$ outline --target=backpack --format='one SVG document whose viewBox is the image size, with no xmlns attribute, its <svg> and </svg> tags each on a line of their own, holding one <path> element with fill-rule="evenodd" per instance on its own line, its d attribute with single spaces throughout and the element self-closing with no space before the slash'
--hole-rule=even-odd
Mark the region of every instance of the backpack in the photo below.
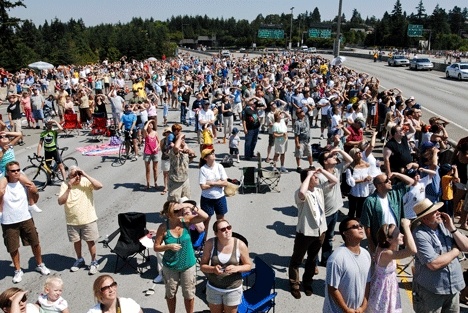
<svg viewBox="0 0 468 313">
<path fill-rule="evenodd" d="M 348 185 L 346 181 L 346 171 L 344 171 L 343 173 L 342 171 L 341 177 L 340 190 L 341 188 L 342 197 L 346 197 L 348 196 L 351 189 L 351 186 Z M 350 166 L 347 168 L 351 171 L 351 175 L 353 174 L 354 168 Z"/>
<path fill-rule="evenodd" d="M 232 167 L 234 162 L 233 163 L 233 159 L 231 155 L 226 155 L 221 162 L 221 165 L 223 165 L 223 167 L 228 168 L 228 167 Z"/>
</svg>

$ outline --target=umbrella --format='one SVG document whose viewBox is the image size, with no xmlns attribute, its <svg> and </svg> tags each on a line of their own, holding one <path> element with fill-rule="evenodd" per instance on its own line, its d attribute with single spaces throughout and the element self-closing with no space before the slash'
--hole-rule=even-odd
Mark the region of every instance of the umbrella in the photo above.
<svg viewBox="0 0 468 313">
<path fill-rule="evenodd" d="M 153 57 L 150 57 L 146 60 L 152 62 L 154 61 L 157 61 L 157 58 Z"/>
<path fill-rule="evenodd" d="M 53 69 L 54 67 L 55 66 L 51 64 L 46 62 L 40 61 L 36 62 L 35 62 L 28 65 L 29 68 L 40 70 Z"/>
<path fill-rule="evenodd" d="M 344 61 L 345 63 L 346 57 L 342 56 L 339 56 L 335 58 L 331 61 L 330 65 L 331 64 L 333 66 L 338 66 L 342 64 Z"/>
</svg>

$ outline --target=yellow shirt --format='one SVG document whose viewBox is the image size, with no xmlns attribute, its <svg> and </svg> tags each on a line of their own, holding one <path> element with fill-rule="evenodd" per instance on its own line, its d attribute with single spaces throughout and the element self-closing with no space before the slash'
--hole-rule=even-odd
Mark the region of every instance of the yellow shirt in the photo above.
<svg viewBox="0 0 468 313">
<path fill-rule="evenodd" d="M 77 185 L 73 185 L 69 193 L 65 206 L 65 216 L 67 225 L 71 225 L 75 226 L 80 225 L 85 225 L 95 221 L 98 219 L 95 211 L 93 193 L 94 188 L 90 181 L 86 177 L 81 177 L 80 183 Z M 63 195 L 69 187 L 64 181 L 59 192 L 59 197 Z"/>
<path fill-rule="evenodd" d="M 454 195 L 453 194 L 453 185 L 452 180 L 453 182 L 453 177 L 450 175 L 444 175 L 441 180 L 442 196 L 442 200 L 453 200 Z"/>
</svg>

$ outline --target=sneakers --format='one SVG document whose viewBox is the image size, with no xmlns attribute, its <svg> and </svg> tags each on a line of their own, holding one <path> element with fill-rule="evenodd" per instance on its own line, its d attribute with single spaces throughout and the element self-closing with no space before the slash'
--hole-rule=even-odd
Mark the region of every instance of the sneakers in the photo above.
<svg viewBox="0 0 468 313">
<path fill-rule="evenodd" d="M 35 204 L 31 205 L 28 206 L 29 211 L 39 213 L 40 213 L 43 211 Z"/>
<path fill-rule="evenodd" d="M 163 280 L 162 274 L 160 272 L 156 278 L 154 278 L 153 283 L 161 283 Z"/>
<path fill-rule="evenodd" d="M 313 294 L 313 290 L 311 285 L 309 285 L 303 284 L 304 290 L 305 295 L 307 296 L 311 296 Z"/>
<path fill-rule="evenodd" d="M 20 270 L 15 270 L 15 272 L 14 276 L 12 280 L 12 282 L 16 284 L 17 283 L 21 282 L 22 280 L 23 272 L 20 268 Z"/>
<path fill-rule="evenodd" d="M 302 169 L 301 167 L 297 167 L 296 171 L 297 173 L 301 173 Z"/>
<path fill-rule="evenodd" d="M 71 272 L 75 272 L 79 270 L 80 268 L 80 267 L 84 266 L 85 262 L 83 258 L 80 258 L 76 260 L 73 265 L 70 269 Z"/>
<path fill-rule="evenodd" d="M 38 272 L 39 272 L 43 275 L 48 275 L 50 274 L 50 270 L 46 267 L 44 263 L 42 263 L 38 265 L 35 270 Z"/>
<path fill-rule="evenodd" d="M 324 139 L 324 135 L 322 134 L 321 133 L 320 139 Z"/>
<path fill-rule="evenodd" d="M 283 165 L 280 169 L 281 172 L 284 173 L 288 173 L 288 171 Z"/>
<path fill-rule="evenodd" d="M 98 271 L 99 263 L 96 261 L 92 261 L 89 268 L 89 275 L 93 275 L 97 273 Z"/>
</svg>

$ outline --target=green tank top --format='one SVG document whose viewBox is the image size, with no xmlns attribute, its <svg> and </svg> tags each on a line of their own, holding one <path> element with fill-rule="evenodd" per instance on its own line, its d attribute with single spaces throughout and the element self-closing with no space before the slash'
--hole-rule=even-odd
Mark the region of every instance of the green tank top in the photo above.
<svg viewBox="0 0 468 313">
<path fill-rule="evenodd" d="M 178 238 L 174 237 L 171 233 L 169 229 L 169 224 L 166 220 L 166 226 L 167 230 L 164 239 L 165 244 L 181 244 L 181 250 L 177 251 L 168 250 L 164 252 L 163 260 L 162 261 L 163 265 L 173 270 L 178 271 L 184 271 L 189 268 L 196 264 L 196 260 L 194 251 L 192 245 L 190 234 L 186 224 L 182 222 L 183 226 L 183 230 L 182 235 Z"/>
</svg>

